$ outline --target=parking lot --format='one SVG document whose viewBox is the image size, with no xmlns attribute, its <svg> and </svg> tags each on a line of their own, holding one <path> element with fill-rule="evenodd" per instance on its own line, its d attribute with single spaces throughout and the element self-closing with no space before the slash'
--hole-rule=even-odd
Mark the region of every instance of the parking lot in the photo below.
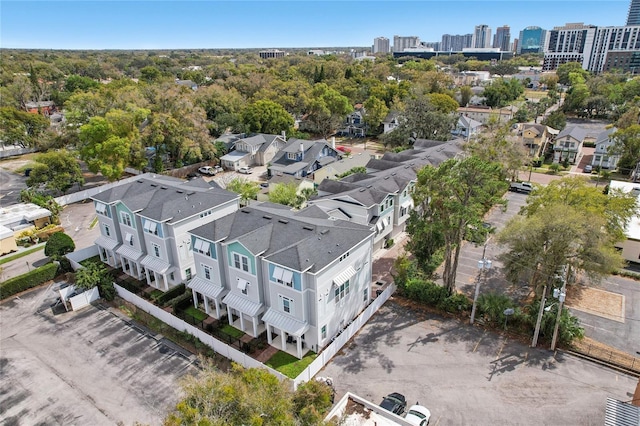
<svg viewBox="0 0 640 426">
<path fill-rule="evenodd" d="M 109 310 L 89 307 L 77 312 L 67 312 L 55 315 L 49 306 L 56 301 L 54 289 L 44 287 L 25 295 L 0 304 L 1 331 L 0 340 L 0 417 L 4 425 L 60 424 L 71 425 L 97 425 L 132 424 L 137 421 L 146 424 L 159 424 L 178 399 L 178 378 L 197 370 L 190 355 L 160 336 L 154 336 L 123 317 L 116 315 Z"/>
<path fill-rule="evenodd" d="M 432 411 L 431 425 L 603 425 L 606 397 L 629 401 L 638 380 L 572 356 L 543 350 L 533 349 L 504 337 L 452 320 L 410 309 L 390 300 L 369 322 L 340 354 L 327 365 L 320 375 L 333 378 L 339 399 L 348 390 L 378 404 L 387 393 L 398 392 L 406 396 L 408 405 L 418 402 Z"/>
</svg>

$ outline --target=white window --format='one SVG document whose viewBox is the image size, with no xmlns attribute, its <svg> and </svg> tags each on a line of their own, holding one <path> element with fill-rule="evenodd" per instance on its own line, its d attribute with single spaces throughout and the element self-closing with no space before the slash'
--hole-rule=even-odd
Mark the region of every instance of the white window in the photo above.
<svg viewBox="0 0 640 426">
<path fill-rule="evenodd" d="M 203 269 L 205 278 L 208 280 L 212 279 L 211 278 L 211 268 L 207 265 L 202 264 Z"/>
<path fill-rule="evenodd" d="M 248 287 L 249 282 L 243 279 L 239 278 L 237 278 L 237 286 L 243 294 L 247 295 L 248 293 L 247 287 Z"/>
<path fill-rule="evenodd" d="M 103 215 L 107 215 L 106 210 L 106 205 L 102 203 L 96 203 L 96 212 Z"/>
<path fill-rule="evenodd" d="M 327 332 L 326 325 L 323 325 L 321 329 L 321 339 L 326 339 L 327 335 Z"/>
<path fill-rule="evenodd" d="M 187 280 L 191 280 L 192 279 L 192 275 L 191 268 L 187 268 L 185 271 L 186 278 Z"/>
<path fill-rule="evenodd" d="M 292 314 L 293 314 L 293 300 L 288 298 L 284 296 L 280 296 L 282 310 L 287 313 Z"/>
<path fill-rule="evenodd" d="M 337 286 L 336 285 L 334 294 L 335 302 L 337 303 L 341 300 L 347 295 L 349 294 L 349 280 L 347 280 L 347 281 L 339 286 Z"/>
<path fill-rule="evenodd" d="M 346 253 L 345 253 L 341 256 L 340 256 L 339 260 L 340 262 L 344 260 L 349 257 L 350 253 L 348 250 Z"/>
<path fill-rule="evenodd" d="M 158 244 L 152 243 L 152 245 L 154 256 L 160 258 L 160 246 Z"/>
<path fill-rule="evenodd" d="M 283 282 L 286 286 L 291 287 L 293 286 L 293 272 L 288 270 L 284 270 L 283 276 L 282 279 Z"/>
<path fill-rule="evenodd" d="M 109 226 L 105 224 L 103 230 L 104 228 L 104 232 L 106 236 L 110 236 L 110 228 Z"/>
<path fill-rule="evenodd" d="M 249 265 L 248 258 L 245 256 L 241 255 L 237 253 L 233 253 L 234 265 L 235 269 L 240 269 L 246 272 L 249 272 Z"/>
<path fill-rule="evenodd" d="M 120 213 L 121 223 L 126 225 L 130 227 L 132 226 L 131 217 L 127 212 L 122 212 Z"/>
<path fill-rule="evenodd" d="M 194 246 L 194 250 L 202 254 L 209 256 L 211 255 L 210 243 L 200 239 L 196 239 L 195 242 Z"/>
<path fill-rule="evenodd" d="M 284 269 L 283 269 L 279 267 L 275 267 L 274 270 L 273 274 L 273 278 L 276 282 L 281 283 L 283 283 L 282 277 L 284 273 Z"/>
<path fill-rule="evenodd" d="M 146 232 L 156 235 L 158 235 L 157 227 L 157 223 L 149 220 L 145 221 L 144 227 L 143 227 Z"/>
<path fill-rule="evenodd" d="M 133 246 L 134 244 L 134 238 L 132 233 L 126 233 L 125 236 L 125 241 L 129 243 L 129 245 Z"/>
<path fill-rule="evenodd" d="M 366 302 L 368 301 L 369 297 L 369 292 L 368 294 L 369 289 L 367 288 L 365 288 L 363 292 L 363 301 Z"/>
</svg>

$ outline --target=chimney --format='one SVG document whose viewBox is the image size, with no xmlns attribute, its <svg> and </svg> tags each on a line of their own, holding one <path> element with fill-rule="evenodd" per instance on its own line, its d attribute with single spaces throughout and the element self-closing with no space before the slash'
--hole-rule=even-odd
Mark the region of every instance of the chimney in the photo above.
<svg viewBox="0 0 640 426">
<path fill-rule="evenodd" d="M 282 140 L 283 139 L 286 143 L 286 131 L 283 130 L 281 133 Z"/>
<path fill-rule="evenodd" d="M 333 149 L 337 148 L 336 147 L 335 142 L 335 136 L 333 136 L 331 140 L 331 144 Z"/>
<path fill-rule="evenodd" d="M 303 142 L 300 142 L 300 152 L 303 153 L 304 153 L 304 146 Z"/>
</svg>

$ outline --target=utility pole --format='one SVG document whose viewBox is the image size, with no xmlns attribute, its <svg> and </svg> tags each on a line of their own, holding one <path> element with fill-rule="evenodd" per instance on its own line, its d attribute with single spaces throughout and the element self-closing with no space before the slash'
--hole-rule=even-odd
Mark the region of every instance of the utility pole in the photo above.
<svg viewBox="0 0 640 426">
<path fill-rule="evenodd" d="M 566 294 L 566 283 L 568 279 L 570 267 L 567 265 L 566 271 L 566 275 L 563 279 L 563 284 L 560 290 L 554 288 L 554 297 L 558 298 L 558 310 L 555 324 L 551 346 L 551 351 L 555 350 L 561 317 L 563 306 L 565 300 Z"/>
<path fill-rule="evenodd" d="M 475 317 L 477 302 L 479 295 L 479 291 L 480 283 L 484 270 L 490 269 L 492 262 L 485 259 L 486 249 L 489 242 L 491 236 L 488 236 L 483 248 L 482 259 L 478 261 L 479 272 L 476 284 L 473 302 L 471 315 L 469 323 L 473 325 Z"/>
<path fill-rule="evenodd" d="M 541 300 L 540 307 L 536 324 L 533 338 L 532 342 L 531 347 L 536 348 L 537 344 L 542 317 L 544 313 L 545 304 L 546 302 L 546 298 L 547 284 L 545 283 Z"/>
</svg>

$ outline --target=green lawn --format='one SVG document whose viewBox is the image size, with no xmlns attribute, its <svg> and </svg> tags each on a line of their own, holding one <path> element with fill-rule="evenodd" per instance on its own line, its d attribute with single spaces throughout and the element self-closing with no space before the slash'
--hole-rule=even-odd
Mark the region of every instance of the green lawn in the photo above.
<svg viewBox="0 0 640 426">
<path fill-rule="evenodd" d="M 34 252 L 41 250 L 43 250 L 45 246 L 44 244 L 43 244 L 36 247 L 29 249 L 23 251 L 12 255 L 8 255 L 0 260 L 0 265 L 1 265 L 28 255 Z"/>
<path fill-rule="evenodd" d="M 198 320 L 199 321 L 204 321 L 208 316 L 207 314 L 201 311 L 193 306 L 190 306 L 184 310 L 187 313 Z"/>
<path fill-rule="evenodd" d="M 221 331 L 233 337 L 240 339 L 245 333 L 232 326 L 228 324 L 225 324 L 225 325 L 221 327 Z"/>
<path fill-rule="evenodd" d="M 163 294 L 165 293 L 160 290 L 156 289 L 154 289 L 150 294 L 150 298 L 155 301 L 155 300 Z"/>
<path fill-rule="evenodd" d="M 270 367 L 292 379 L 296 378 L 308 365 L 316 359 L 317 354 L 311 351 L 310 351 L 300 360 L 295 357 L 294 356 L 282 351 L 278 351 L 264 364 Z"/>
</svg>

